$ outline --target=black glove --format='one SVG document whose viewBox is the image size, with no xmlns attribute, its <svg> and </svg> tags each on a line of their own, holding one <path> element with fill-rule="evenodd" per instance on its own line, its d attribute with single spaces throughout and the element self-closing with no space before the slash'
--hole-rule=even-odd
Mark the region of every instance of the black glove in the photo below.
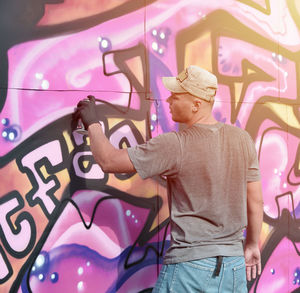
<svg viewBox="0 0 300 293">
<path fill-rule="evenodd" d="M 88 97 L 89 101 L 85 100 L 81 100 L 77 105 L 76 111 L 73 115 L 73 119 L 76 121 L 81 120 L 86 130 L 87 130 L 90 125 L 94 123 L 99 123 L 99 119 L 97 117 L 96 112 L 95 97 L 90 95 Z"/>
</svg>

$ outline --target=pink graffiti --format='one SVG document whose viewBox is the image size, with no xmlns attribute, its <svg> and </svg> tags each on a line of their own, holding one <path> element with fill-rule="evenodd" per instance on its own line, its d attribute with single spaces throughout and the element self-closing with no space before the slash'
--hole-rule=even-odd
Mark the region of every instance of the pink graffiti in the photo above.
<svg viewBox="0 0 300 293">
<path fill-rule="evenodd" d="M 257 104 L 261 103 L 261 97 L 267 97 L 286 105 L 286 110 L 292 103 L 298 103 L 297 64 L 289 56 L 300 49 L 299 30 L 285 0 L 271 1 L 264 0 L 246 1 L 227 0 L 223 1 L 175 0 L 159 0 L 146 7 L 75 33 L 64 34 L 41 40 L 34 40 L 14 46 L 8 52 L 9 66 L 7 99 L 0 118 L 7 118 L 21 129 L 18 140 L 11 142 L 1 139 L 0 144 L 0 156 L 7 155 L 41 129 L 72 113 L 78 101 L 89 93 L 114 105 L 129 106 L 129 92 L 133 91 L 130 110 L 139 110 L 142 103 L 150 103 L 149 116 L 138 122 L 144 136 L 149 125 L 154 136 L 177 127 L 170 119 L 165 101 L 168 93 L 163 87 L 160 76 L 164 71 L 176 76 L 179 70 L 176 42 L 177 34 L 182 30 L 203 22 L 215 11 L 225 11 L 245 26 L 264 38 L 264 42 L 257 42 L 238 39 L 221 33 L 214 44 L 208 44 L 216 49 L 216 60 L 211 60 L 220 82 L 213 113 L 221 121 L 245 128 Z M 142 233 L 150 211 L 117 198 L 103 201 L 97 210 L 94 222 L 88 230 L 84 225 L 75 206 L 68 204 L 53 227 L 41 249 L 55 260 L 57 255 L 62 259 L 63 254 L 59 249 L 76 245 L 89 253 L 96 252 L 109 267 L 90 265 L 84 255 L 78 255 L 51 263 L 50 270 L 59 274 L 59 281 L 53 283 L 49 274 L 43 282 L 35 275 L 29 280 L 33 292 L 53 292 L 54 288 L 60 292 L 81 289 L 86 292 L 98 292 L 100 279 L 103 292 L 115 284 L 119 274 L 117 261 L 127 249 L 131 247 Z M 263 187 L 265 215 L 273 219 L 279 219 L 283 210 L 287 210 L 296 219 L 295 209 L 299 209 L 300 199 L 299 179 L 293 171 L 297 156 L 299 137 L 290 131 L 291 117 L 277 110 L 287 127 L 283 128 L 268 117 L 261 124 L 254 139 L 259 153 Z M 299 256 L 291 241 L 285 238 L 272 251 L 257 286 L 257 292 L 289 292 L 297 288 L 293 274 L 299 263 Z M 140 43 L 145 46 L 146 55 L 159 60 L 162 72 L 151 75 L 156 65 L 151 64 L 146 69 L 149 80 L 157 86 L 158 99 L 152 92 L 141 93 L 152 101 L 143 100 L 124 72 L 120 72 L 114 58 L 114 53 L 106 55 L 103 65 L 103 53 L 131 48 Z M 46 182 L 34 165 L 40 159 L 47 159 L 53 167 L 59 165 L 64 159 L 58 140 L 52 140 L 26 154 L 20 161 L 23 167 L 30 171 L 37 188 L 31 199 L 44 206 L 44 212 L 51 216 L 58 203 L 46 193 L 55 185 L 54 179 Z M 29 224 L 24 220 L 19 234 L 13 234 L 8 225 L 6 216 L 8 212 L 18 206 L 17 200 L 13 199 L 0 205 L 0 223 L 12 249 L 18 252 L 25 250 L 29 242 L 31 230 Z M 119 292 L 137 292 L 154 285 L 159 265 L 142 267 L 122 284 Z M 104 192 L 82 190 L 69 196 L 77 204 L 87 226 L 91 223 L 91 216 L 97 201 L 110 195 Z M 83 156 L 91 155 L 90 151 L 80 149 L 72 158 L 72 167 L 79 179 L 103 179 L 105 175 L 95 163 L 87 174 L 80 169 L 79 162 Z M 126 137 L 133 147 L 137 142 L 129 127 L 124 126 L 110 136 L 110 140 L 115 146 L 119 146 L 120 138 Z M 135 79 L 143 85 L 144 80 L 140 68 L 146 62 L 138 57 L 125 63 L 136 73 Z M 9 272 L 4 255 L 0 249 L 0 279 L 5 277 Z M 82 146 L 85 142 L 83 136 L 73 133 L 74 147 Z M 160 242 L 164 236 L 161 231 L 146 242 Z M 131 190 L 139 187 L 135 180 L 128 179 L 126 188 Z M 231 121 L 235 105 L 241 104 L 235 120 Z M 274 49 L 268 49 L 261 45 L 268 41 L 273 41 Z M 231 86 L 236 86 L 236 100 L 232 101 Z M 258 79 L 247 84 L 250 74 L 256 75 Z M 47 25 L 47 15 L 40 21 L 39 26 Z M 279 51 L 279 46 L 290 51 L 290 55 Z M 202 52 L 193 52 L 195 63 Z M 149 193 L 146 189 L 140 196 L 146 198 Z M 270 13 L 262 12 L 270 4 Z M 245 70 L 245 64 L 251 64 L 251 70 Z M 270 237 L 273 228 L 270 224 L 268 233 Z M 47 13 L 51 13 L 51 6 L 47 6 Z M 296 116 L 293 126 L 298 128 Z M 92 15 L 94 11 L 87 11 L 87 15 Z M 84 273 L 84 279 L 80 273 L 80 267 Z M 240 95 L 244 86 L 244 97 Z M 163 188 L 157 183 L 157 190 Z M 62 126 L 58 133 L 65 131 Z M 122 183 L 116 189 L 123 187 Z"/>
</svg>

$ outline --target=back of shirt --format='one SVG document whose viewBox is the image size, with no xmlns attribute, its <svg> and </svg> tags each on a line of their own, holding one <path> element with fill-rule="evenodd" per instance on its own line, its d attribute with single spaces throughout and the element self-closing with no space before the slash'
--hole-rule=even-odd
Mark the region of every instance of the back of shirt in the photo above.
<svg viewBox="0 0 300 293">
<path fill-rule="evenodd" d="M 171 244 L 165 255 L 164 263 L 175 263 L 220 255 L 231 256 L 243 255 L 242 241 L 244 228 L 247 224 L 246 199 L 247 182 L 260 180 L 259 168 L 255 148 L 252 140 L 248 133 L 238 128 L 220 123 L 212 125 L 196 124 L 178 133 L 174 132 L 164 135 L 145 145 L 136 147 L 139 151 L 129 150 L 129 155 L 136 169 L 144 178 L 158 174 L 167 176 L 171 226 Z M 143 156 L 142 160 L 137 158 Z"/>
</svg>

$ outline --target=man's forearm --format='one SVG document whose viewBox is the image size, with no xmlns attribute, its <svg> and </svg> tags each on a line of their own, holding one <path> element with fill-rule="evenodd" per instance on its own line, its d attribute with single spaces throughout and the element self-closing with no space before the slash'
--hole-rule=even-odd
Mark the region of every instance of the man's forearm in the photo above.
<svg viewBox="0 0 300 293">
<path fill-rule="evenodd" d="M 263 216 L 263 211 L 262 204 L 257 204 L 256 209 L 256 211 L 248 211 L 248 223 L 247 230 L 246 243 L 249 244 L 258 244 L 261 231 Z"/>
<path fill-rule="evenodd" d="M 79 118 L 88 130 L 88 134 L 90 139 L 90 147 L 94 157 L 96 161 L 100 166 L 105 173 L 131 173 L 136 171 L 129 157 L 127 149 L 123 149 L 115 148 L 106 137 L 99 122 L 97 115 L 95 101 L 95 97 L 90 95 L 87 100 L 81 100 L 77 105 L 77 107 L 73 115 L 73 119 L 77 122 Z"/>
<path fill-rule="evenodd" d="M 90 147 L 94 157 L 96 161 L 100 166 L 102 170 L 106 173 L 131 173 L 136 171 L 130 159 L 128 154 L 127 149 L 118 149 L 113 146 L 107 138 L 103 132 L 102 127 L 99 123 L 94 123 L 89 126 L 88 131 L 89 136 L 90 140 Z"/>
<path fill-rule="evenodd" d="M 263 202 L 261 186 L 261 182 L 249 182 L 247 188 L 247 210 L 248 224 L 247 229 L 246 244 L 252 244 L 257 245 L 259 241 L 261 230 L 263 218 Z"/>
<path fill-rule="evenodd" d="M 88 129 L 88 133 L 90 140 L 90 147 L 94 157 L 96 161 L 101 167 L 104 171 L 105 170 L 107 165 L 108 165 L 113 152 L 117 149 L 112 145 L 103 132 L 102 127 L 99 123 L 95 123 L 90 125 Z"/>
</svg>

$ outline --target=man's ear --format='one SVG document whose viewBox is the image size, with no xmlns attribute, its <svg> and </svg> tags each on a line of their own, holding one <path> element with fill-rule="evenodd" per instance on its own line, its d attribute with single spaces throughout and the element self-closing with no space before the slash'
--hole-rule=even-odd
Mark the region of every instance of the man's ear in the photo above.
<svg viewBox="0 0 300 293">
<path fill-rule="evenodd" d="M 200 109 L 201 105 L 201 100 L 197 99 L 196 98 L 193 102 L 192 111 L 195 112 L 196 112 Z"/>
</svg>

